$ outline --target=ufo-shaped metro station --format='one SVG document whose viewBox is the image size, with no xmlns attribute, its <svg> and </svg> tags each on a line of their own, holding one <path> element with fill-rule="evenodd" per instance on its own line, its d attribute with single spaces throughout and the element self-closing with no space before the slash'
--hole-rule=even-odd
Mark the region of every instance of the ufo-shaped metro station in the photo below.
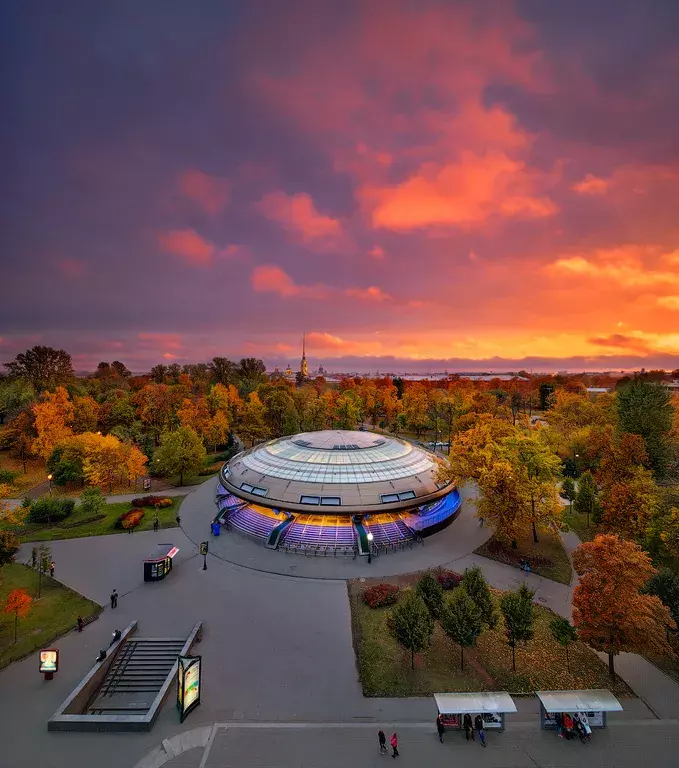
<svg viewBox="0 0 679 768">
<path fill-rule="evenodd" d="M 437 472 L 441 460 L 429 452 L 406 441 L 363 431 L 327 430 L 287 436 L 258 445 L 237 455 L 222 467 L 217 488 L 217 521 L 228 528 L 237 530 L 261 542 L 269 548 L 323 555 L 360 555 L 410 546 L 414 540 L 440 529 L 454 519 L 460 510 L 461 498 L 454 484 L 438 483 Z"/>
</svg>

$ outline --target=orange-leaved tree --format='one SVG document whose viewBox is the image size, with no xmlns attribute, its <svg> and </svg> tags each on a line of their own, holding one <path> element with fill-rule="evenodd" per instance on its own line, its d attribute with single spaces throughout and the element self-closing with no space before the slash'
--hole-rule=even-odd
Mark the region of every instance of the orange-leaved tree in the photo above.
<svg viewBox="0 0 679 768">
<path fill-rule="evenodd" d="M 614 656 L 621 652 L 637 652 L 642 650 L 660 653 L 670 652 L 666 637 L 666 627 L 675 628 L 667 607 L 657 597 L 639 593 L 655 571 L 649 557 L 637 544 L 614 535 L 597 535 L 594 540 L 580 545 L 573 554 L 573 565 L 580 578 L 573 595 L 573 622 L 581 639 L 595 649 L 608 654 L 610 675 L 615 677 Z"/>
<path fill-rule="evenodd" d="M 32 599 L 28 592 L 24 589 L 15 589 L 9 592 L 6 602 L 4 610 L 6 614 L 14 613 L 14 642 L 17 643 L 17 634 L 18 618 L 26 616 L 30 609 Z"/>
</svg>

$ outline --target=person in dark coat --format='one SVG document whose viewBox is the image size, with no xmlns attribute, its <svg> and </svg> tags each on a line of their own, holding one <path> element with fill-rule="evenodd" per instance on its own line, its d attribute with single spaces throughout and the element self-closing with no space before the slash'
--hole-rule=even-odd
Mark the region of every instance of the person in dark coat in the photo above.
<svg viewBox="0 0 679 768">
<path fill-rule="evenodd" d="M 482 746 L 486 748 L 484 725 L 482 716 L 480 714 L 476 715 L 474 723 L 476 731 L 478 732 Z"/>
<path fill-rule="evenodd" d="M 465 713 L 463 720 L 463 726 L 465 731 L 466 739 L 469 740 L 470 738 L 475 741 L 475 738 L 472 719 L 470 713 Z"/>
<path fill-rule="evenodd" d="M 116 589 L 114 589 L 111 594 L 110 599 L 111 609 L 113 609 L 117 608 L 118 600 L 118 594 Z"/>
<path fill-rule="evenodd" d="M 378 738 L 379 744 L 380 754 L 387 754 L 386 737 L 385 733 L 382 730 L 378 730 Z"/>
<path fill-rule="evenodd" d="M 436 725 L 438 734 L 440 742 L 443 743 L 443 737 L 445 730 L 444 724 L 443 723 L 443 719 L 441 714 L 437 715 Z"/>
</svg>

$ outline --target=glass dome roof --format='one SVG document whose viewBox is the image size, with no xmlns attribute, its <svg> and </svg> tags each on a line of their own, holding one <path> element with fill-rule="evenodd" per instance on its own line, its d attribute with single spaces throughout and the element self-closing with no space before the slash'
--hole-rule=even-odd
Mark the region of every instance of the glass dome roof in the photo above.
<svg viewBox="0 0 679 768">
<path fill-rule="evenodd" d="M 436 471 L 437 467 L 435 460 L 426 452 L 407 442 L 366 432 L 339 430 L 327 430 L 285 437 L 255 448 L 241 456 L 242 463 L 249 469 L 262 475 L 291 481 L 310 483 L 336 484 L 383 482 Z"/>
</svg>

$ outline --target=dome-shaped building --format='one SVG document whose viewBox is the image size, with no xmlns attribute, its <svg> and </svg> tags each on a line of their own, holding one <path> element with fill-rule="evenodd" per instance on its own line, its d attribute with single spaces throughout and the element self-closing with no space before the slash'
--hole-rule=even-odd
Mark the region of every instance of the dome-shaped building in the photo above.
<svg viewBox="0 0 679 768">
<path fill-rule="evenodd" d="M 240 453 L 222 467 L 217 493 L 218 521 L 261 540 L 271 548 L 302 549 L 324 554 L 367 554 L 371 541 L 373 549 L 400 547 L 452 520 L 460 509 L 461 499 L 454 485 L 437 483 L 438 457 L 406 441 L 363 431 L 327 430 L 278 438 Z"/>
</svg>

